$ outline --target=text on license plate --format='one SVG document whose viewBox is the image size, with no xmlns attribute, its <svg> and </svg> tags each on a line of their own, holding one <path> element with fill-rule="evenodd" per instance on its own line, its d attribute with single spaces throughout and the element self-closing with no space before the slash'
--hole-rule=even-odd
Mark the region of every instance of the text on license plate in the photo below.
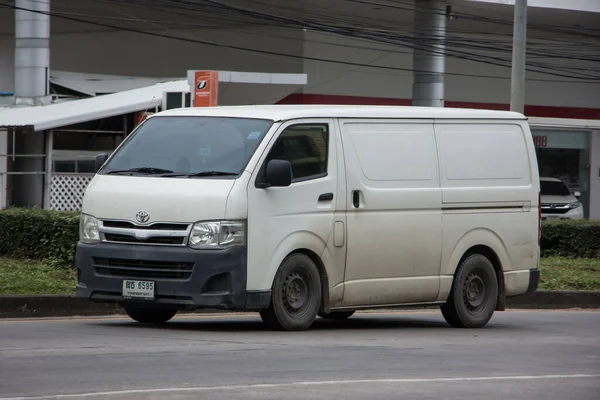
<svg viewBox="0 0 600 400">
<path fill-rule="evenodd" d="M 123 297 L 128 298 L 154 299 L 155 295 L 155 283 L 151 281 L 124 280 L 122 289 Z"/>
</svg>

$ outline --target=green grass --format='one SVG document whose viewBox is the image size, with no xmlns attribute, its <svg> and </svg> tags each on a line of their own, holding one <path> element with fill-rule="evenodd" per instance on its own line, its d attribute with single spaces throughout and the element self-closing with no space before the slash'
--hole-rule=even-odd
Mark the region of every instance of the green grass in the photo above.
<svg viewBox="0 0 600 400">
<path fill-rule="evenodd" d="M 0 295 L 13 294 L 75 294 L 76 274 L 74 270 L 70 268 L 56 266 L 51 263 L 40 261 L 19 260 L 0 258 Z M 558 257 L 550 257 L 541 259 L 541 280 L 539 289 L 544 290 L 600 290 L 600 259 L 574 259 Z"/>
<path fill-rule="evenodd" d="M 557 257 L 541 258 L 540 268 L 541 270 L 541 280 L 539 289 L 544 290 L 600 290 L 600 259 L 580 259 Z"/>
<path fill-rule="evenodd" d="M 17 260 L 4 258 L 0 258 L 0 295 L 13 294 L 23 294 L 27 295 L 38 294 L 75 294 L 76 274 L 72 268 L 53 266 L 51 263 L 40 261 Z"/>
</svg>

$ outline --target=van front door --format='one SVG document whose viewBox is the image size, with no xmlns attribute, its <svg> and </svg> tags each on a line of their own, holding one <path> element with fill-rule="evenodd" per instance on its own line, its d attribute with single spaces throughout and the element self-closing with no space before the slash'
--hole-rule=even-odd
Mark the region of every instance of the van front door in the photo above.
<svg viewBox="0 0 600 400">
<path fill-rule="evenodd" d="M 340 122 L 346 164 L 348 209 L 347 216 L 347 255 L 343 303 L 343 307 L 417 303 L 435 301 L 438 294 L 442 245 L 441 196 L 433 121 L 344 120 Z"/>
<path fill-rule="evenodd" d="M 256 172 L 248 187 L 248 269 L 247 290 L 270 290 L 276 272 L 280 264 L 287 255 L 296 250 L 308 251 L 321 259 L 327 276 L 323 286 L 332 290 L 337 284 L 339 291 L 338 306 L 342 299 L 345 246 L 344 236 L 345 196 L 338 196 L 345 191 L 345 175 L 343 169 L 343 159 L 337 156 L 342 152 L 338 128 L 333 119 L 310 119 L 283 124 L 267 147 L 256 168 Z M 293 180 L 290 186 L 261 188 L 256 185 L 267 162 L 273 159 L 286 160 L 292 164 Z"/>
</svg>

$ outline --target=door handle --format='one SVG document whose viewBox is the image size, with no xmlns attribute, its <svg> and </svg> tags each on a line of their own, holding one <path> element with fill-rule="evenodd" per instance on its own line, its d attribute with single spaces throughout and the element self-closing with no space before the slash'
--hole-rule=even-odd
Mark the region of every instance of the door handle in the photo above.
<svg viewBox="0 0 600 400">
<path fill-rule="evenodd" d="M 353 190 L 352 193 L 352 199 L 353 207 L 355 208 L 359 208 L 360 206 L 360 191 L 358 190 Z"/>
<path fill-rule="evenodd" d="M 318 199 L 319 203 L 321 201 L 332 201 L 334 198 L 334 194 L 332 193 L 323 193 L 325 194 L 321 194 Z"/>
</svg>

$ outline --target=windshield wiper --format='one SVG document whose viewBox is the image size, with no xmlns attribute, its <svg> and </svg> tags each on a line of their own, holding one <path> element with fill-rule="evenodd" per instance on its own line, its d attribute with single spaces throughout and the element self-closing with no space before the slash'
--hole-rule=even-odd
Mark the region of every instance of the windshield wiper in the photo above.
<svg viewBox="0 0 600 400">
<path fill-rule="evenodd" d="M 223 171 L 201 171 L 203 172 L 189 173 L 166 173 L 160 176 L 171 177 L 178 177 L 182 176 L 187 177 L 192 177 L 215 176 L 236 176 L 239 174 L 238 173 Z"/>
<path fill-rule="evenodd" d="M 141 167 L 137 168 L 134 168 L 122 170 L 111 170 L 107 172 L 107 174 L 111 174 L 132 173 L 155 174 L 164 174 L 173 173 L 173 171 L 166 169 L 151 167 Z"/>
<path fill-rule="evenodd" d="M 234 176 L 238 175 L 238 173 L 223 171 L 201 171 L 203 172 L 199 172 L 186 175 L 190 177 L 199 176 L 197 177 L 206 176 Z"/>
</svg>

